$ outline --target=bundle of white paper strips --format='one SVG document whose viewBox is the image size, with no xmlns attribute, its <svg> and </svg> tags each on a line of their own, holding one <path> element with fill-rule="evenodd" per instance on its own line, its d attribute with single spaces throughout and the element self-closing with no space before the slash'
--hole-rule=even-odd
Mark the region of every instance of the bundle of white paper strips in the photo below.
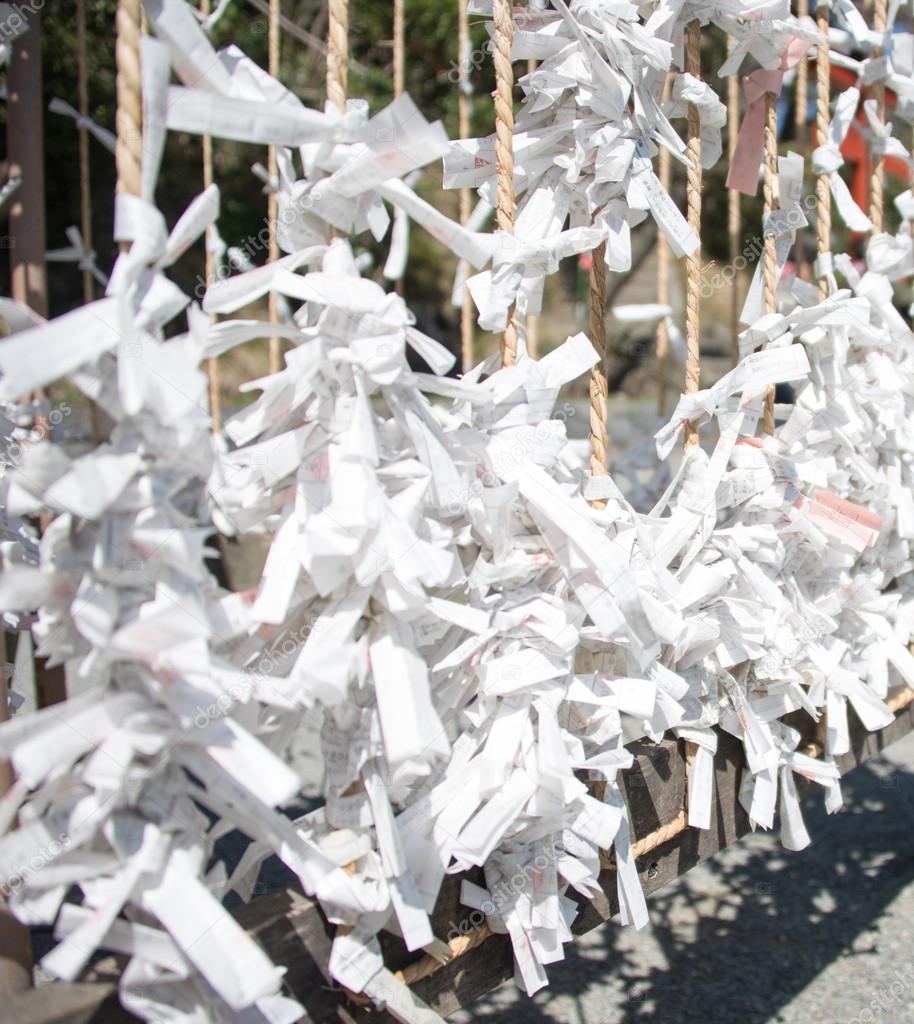
<svg viewBox="0 0 914 1024">
<path fill-rule="evenodd" d="M 483 326 L 501 327 L 513 302 L 536 313 L 544 279 L 562 257 L 606 242 L 610 269 L 628 268 L 630 230 L 649 210 L 681 256 L 698 243 L 651 169 L 657 145 L 684 152 L 667 119 L 699 105 L 707 163 L 718 159 L 721 107 L 705 84 L 679 74 L 665 108 L 660 93 L 687 20 L 712 21 L 738 39 L 722 73 L 735 73 L 745 55 L 776 71 L 796 38 L 811 40 L 781 1 L 767 5 L 561 3 L 519 18 L 514 56 L 542 61 L 526 79 L 516 141 L 519 211 L 516 240 L 459 226 L 419 199 L 403 178 L 443 154 L 448 185 L 475 185 L 494 204 L 492 139 L 450 145 L 405 96 L 371 118 L 365 103 L 313 112 L 234 48 L 216 54 L 185 0 L 146 0 L 144 198 L 118 198 L 117 236 L 133 245 L 117 262 L 105 299 L 0 343 L 0 398 L 8 402 L 65 374 L 112 417 L 111 439 L 79 457 L 46 436 L 6 459 L 0 608 L 13 628 L 31 623 L 42 653 L 68 666 L 69 701 L 0 727 L 0 756 L 11 756 L 18 780 L 0 803 L 0 866 L 17 883 L 10 903 L 24 921 L 55 924 L 60 943 L 42 963 L 61 978 L 76 978 L 97 947 L 129 955 L 120 996 L 143 1020 L 295 1021 L 303 1010 L 281 994 L 281 972 L 221 907 L 228 889 L 249 897 L 264 859 L 275 852 L 338 928 L 329 967 L 334 979 L 413 1024 L 438 1019 L 384 967 L 377 936 L 383 928 L 401 935 L 408 949 L 450 955 L 429 921 L 445 874 L 481 865 L 485 886 L 463 881 L 461 900 L 513 943 L 519 984 L 533 993 L 570 939 L 577 893 L 597 892 L 601 850 L 614 850 L 623 921 L 647 921 L 618 774 L 633 761 L 624 743 L 673 731 L 694 745 L 688 788 L 690 825 L 710 826 L 716 725 L 740 738 L 747 754 L 743 802 L 754 824 L 771 828 L 779 800 L 785 846 L 807 844 L 793 773 L 822 784 L 830 810 L 841 803 L 836 757 L 849 748 L 847 705 L 873 730 L 892 720 L 884 699 L 898 678 L 914 685 L 912 562 L 914 531 L 914 337 L 892 304 L 891 282 L 913 270 L 908 230 L 871 241 L 865 274 L 839 258 L 833 268 L 850 286 L 820 303 L 800 282 L 781 293 L 780 313 L 757 317 L 750 294 L 740 364 L 710 389 L 684 397 L 656 440 L 671 483 L 651 508 L 643 493 L 583 472 L 553 411 L 560 387 L 588 372 L 598 357 L 582 334 L 540 359 L 501 369 L 493 358 L 455 381 L 449 351 L 418 330 L 404 301 L 361 275 L 348 241 L 327 242 L 327 227 L 384 238 L 393 216 L 413 218 L 482 273 L 470 282 Z M 216 281 L 198 309 L 163 273 L 218 217 L 218 191 L 206 190 L 169 232 L 151 200 L 166 127 L 279 146 L 279 262 Z M 246 386 L 261 393 L 210 443 L 202 360 L 266 335 L 290 342 L 283 370 Z M 271 547 L 255 592 L 227 594 L 206 570 L 206 536 L 266 533 Z M 306 708 L 323 712 L 324 806 L 296 821 L 282 812 L 301 789 L 289 751 Z M 773 437 L 754 437 L 766 387 L 788 381 L 798 390 Z M 828 712 L 824 759 L 809 757 L 785 715 Z M 282 324 L 222 319 L 272 291 L 286 304 Z M 713 449 L 670 459 L 685 421 L 719 428 Z M 254 840 L 230 875 L 213 857 L 214 840 L 236 828 Z M 784 204 L 798 203 L 796 158 L 781 162 Z M 16 516 L 52 513 L 40 542 Z M 188 330 L 164 342 L 162 329 L 183 314 Z M 402 225 L 388 262 L 405 260 Z M 81 887 L 82 905 L 64 902 L 72 883 Z M 410 369 L 409 350 L 433 372 Z M 796 220 L 779 230 L 781 250 Z"/>
</svg>

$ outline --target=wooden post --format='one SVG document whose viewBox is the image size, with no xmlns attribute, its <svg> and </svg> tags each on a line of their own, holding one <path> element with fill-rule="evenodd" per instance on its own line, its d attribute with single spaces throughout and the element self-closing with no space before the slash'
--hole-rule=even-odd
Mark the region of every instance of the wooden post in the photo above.
<svg viewBox="0 0 914 1024">
<path fill-rule="evenodd" d="M 7 998 L 30 987 L 32 983 L 32 961 L 29 929 L 15 919 L 8 909 L 5 898 L 0 894 L 0 997 Z M 0 722 L 8 721 L 8 688 L 6 668 L 6 632 L 0 629 Z M 13 772 L 9 761 L 0 761 L 0 795 L 5 794 L 13 784 Z"/>
<path fill-rule="evenodd" d="M 41 31 L 40 16 L 23 8 L 22 15 L 28 19 L 28 30 L 13 43 L 7 74 L 7 146 L 10 176 L 21 178 L 22 183 L 11 202 L 7 243 L 9 248 L 13 298 L 25 303 L 42 316 L 47 316 L 45 189 L 44 181 L 42 73 L 41 66 Z"/>
<path fill-rule="evenodd" d="M 10 233 L 6 241 L 9 248 L 13 298 L 24 303 L 42 316 L 47 316 L 45 188 L 44 179 L 42 70 L 41 65 L 41 26 L 39 13 L 22 11 L 28 22 L 28 30 L 14 42 L 7 77 L 7 147 L 10 163 L 10 175 L 21 178 L 22 182 L 11 205 L 9 221 Z M 66 697 L 63 667 L 48 669 L 43 660 L 36 663 L 37 704 L 42 707 L 62 701 Z"/>
</svg>

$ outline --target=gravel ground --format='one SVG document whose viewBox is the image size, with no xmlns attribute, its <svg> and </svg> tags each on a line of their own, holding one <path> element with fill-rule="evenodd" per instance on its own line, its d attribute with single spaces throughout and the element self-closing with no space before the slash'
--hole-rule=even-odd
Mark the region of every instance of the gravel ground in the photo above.
<svg viewBox="0 0 914 1024">
<path fill-rule="evenodd" d="M 550 968 L 551 986 L 528 1000 L 510 983 L 449 1018 L 456 1024 L 629 1024 L 655 1022 L 673 1024 L 914 1024 L 914 847 L 911 840 L 914 817 L 914 737 L 910 735 L 849 776 L 844 783 L 848 807 L 830 818 L 815 797 L 804 808 L 813 846 L 799 854 L 782 850 L 773 835 L 752 835 L 689 873 L 650 899 L 653 923 L 639 933 L 610 924 L 579 939 L 563 963 Z"/>
</svg>

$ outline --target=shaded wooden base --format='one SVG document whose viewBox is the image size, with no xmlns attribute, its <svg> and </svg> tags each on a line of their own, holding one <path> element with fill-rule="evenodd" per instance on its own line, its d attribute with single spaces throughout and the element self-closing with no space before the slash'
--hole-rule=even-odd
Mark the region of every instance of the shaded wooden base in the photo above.
<svg viewBox="0 0 914 1024">
<path fill-rule="evenodd" d="M 315 904 L 292 888 L 261 896 L 234 911 L 236 918 L 260 943 L 276 963 L 285 964 L 287 990 L 304 1005 L 313 1024 L 392 1024 L 393 1017 L 357 1004 L 331 980 L 326 970 L 334 931 Z M 638 872 L 646 894 L 651 894 L 749 832 L 749 820 L 738 800 L 743 763 L 741 743 L 721 732 L 715 762 L 715 814 L 710 830 L 685 829 L 638 860 Z M 642 839 L 676 819 L 684 804 L 686 770 L 684 744 L 669 738 L 658 744 L 639 742 L 629 746 L 635 756 L 634 766 L 623 774 L 635 840 Z M 95 982 L 90 984 L 55 983 L 13 998 L 0 1018 L 22 1024 L 117 1024 L 135 1019 L 118 1006 L 116 992 L 117 960 L 110 958 L 95 968 Z M 511 944 L 506 936 L 492 935 L 482 943 L 412 986 L 416 994 L 443 1017 L 474 1000 L 513 976 Z M 894 723 L 877 733 L 869 733 L 852 717 L 852 751 L 837 760 L 843 776 L 914 729 L 914 703 L 897 712 Z M 580 899 L 580 911 L 573 928 L 580 935 L 606 922 L 618 912 L 615 872 L 610 866 L 601 873 L 602 894 L 590 902 Z M 460 877 L 447 876 L 433 919 L 435 932 L 444 939 L 469 925 L 469 911 L 459 903 Z M 396 938 L 381 936 L 387 967 L 398 970 L 416 959 Z M 796 781 L 802 796 L 814 785 L 798 777 Z"/>
</svg>

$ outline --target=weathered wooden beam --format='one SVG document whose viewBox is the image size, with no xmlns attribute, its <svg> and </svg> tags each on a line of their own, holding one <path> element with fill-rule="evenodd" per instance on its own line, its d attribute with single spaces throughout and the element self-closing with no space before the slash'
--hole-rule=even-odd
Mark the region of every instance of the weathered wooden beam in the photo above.
<svg viewBox="0 0 914 1024">
<path fill-rule="evenodd" d="M 327 968 L 333 931 L 316 904 L 291 888 L 261 896 L 234 911 L 236 917 L 276 962 L 287 965 L 286 988 L 305 1006 L 312 1024 L 393 1024 L 393 1018 L 356 1003 L 330 979 Z M 738 800 L 743 762 L 741 743 L 721 732 L 715 762 L 715 816 L 711 830 L 686 829 L 638 860 L 638 872 L 646 894 L 654 892 L 739 839 L 749 830 L 749 820 Z M 657 744 L 643 741 L 630 745 L 636 763 L 622 775 L 635 839 L 644 839 L 675 819 L 684 803 L 686 770 L 683 745 L 669 738 Z M 506 936 L 492 935 L 478 946 L 414 985 L 414 992 L 444 1017 L 498 986 L 514 973 L 511 946 Z M 124 1024 L 135 1019 L 117 1005 L 115 985 L 109 981 L 92 984 L 51 984 L 18 997 L 0 1018 L 22 1024 Z M 914 703 L 897 713 L 894 722 L 878 733 L 869 733 L 852 717 L 850 752 L 837 760 L 844 775 L 914 729 Z M 618 912 L 615 873 L 610 867 L 601 873 L 602 898 L 583 902 L 573 930 L 579 935 L 599 926 Z M 459 876 L 447 876 L 433 918 L 434 931 L 441 936 L 469 922 L 469 911 L 459 903 Z M 391 969 L 400 969 L 413 958 L 394 937 L 382 936 L 385 960 Z M 812 785 L 797 779 L 802 794 Z"/>
<path fill-rule="evenodd" d="M 135 1022 L 136 1018 L 122 1010 L 117 1001 L 116 986 L 112 984 L 90 983 L 50 983 L 22 994 L 6 1002 L 0 1013 L 0 1020 L 14 1024 L 97 1024 L 119 1024 L 123 1021 Z"/>
</svg>

